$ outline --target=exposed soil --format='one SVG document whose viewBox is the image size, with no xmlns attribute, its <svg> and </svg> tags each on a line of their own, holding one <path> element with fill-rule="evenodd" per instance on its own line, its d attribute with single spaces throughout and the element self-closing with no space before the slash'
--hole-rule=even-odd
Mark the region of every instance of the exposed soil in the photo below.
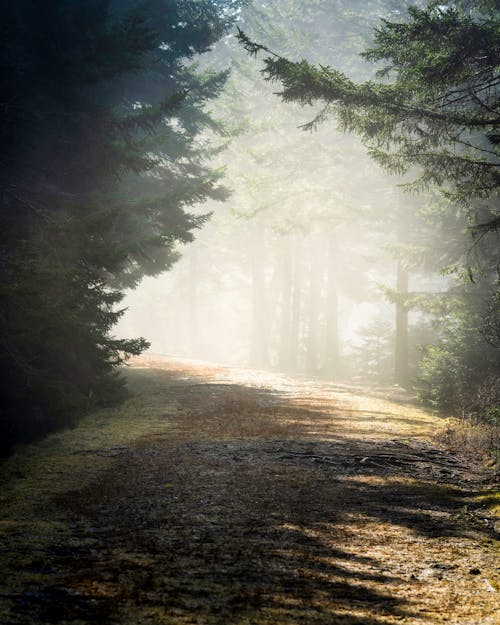
<svg viewBox="0 0 500 625">
<path fill-rule="evenodd" d="M 29 446 L 0 467 L 3 482 L 0 545 L 3 556 L 0 620 L 4 625 L 91 623 L 138 625 L 144 623 L 176 625 L 336 625 L 429 624 L 486 625 L 500 623 L 499 595 L 500 573 L 498 523 L 489 505 L 496 495 L 492 472 L 440 447 L 430 439 L 440 420 L 412 406 L 358 394 L 345 386 L 256 372 L 143 358 L 129 376 L 136 396 L 122 409 L 87 422 L 78 429 L 49 438 L 43 445 Z M 110 427 L 122 417 L 122 429 Z"/>
</svg>

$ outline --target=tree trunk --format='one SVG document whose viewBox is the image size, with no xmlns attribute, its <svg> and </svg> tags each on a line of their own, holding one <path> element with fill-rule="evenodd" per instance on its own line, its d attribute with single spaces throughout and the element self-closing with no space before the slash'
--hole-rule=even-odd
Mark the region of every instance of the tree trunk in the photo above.
<svg viewBox="0 0 500 625">
<path fill-rule="evenodd" d="M 310 246 L 310 264 L 308 321 L 306 347 L 306 372 L 310 375 L 318 374 L 319 364 L 320 308 L 321 297 L 322 267 L 319 258 L 320 239 L 315 235 L 311 237 Z"/>
<path fill-rule="evenodd" d="M 324 371 L 329 376 L 334 376 L 339 373 L 340 365 L 340 352 L 338 322 L 338 311 L 337 264 L 338 260 L 337 255 L 337 243 L 334 235 L 331 234 L 328 241 L 327 289 L 326 314 L 325 341 L 325 350 Z"/>
<path fill-rule="evenodd" d="M 302 299 L 302 272 L 301 261 L 303 256 L 301 247 L 295 238 L 293 245 L 293 275 L 292 280 L 293 284 L 291 308 L 290 335 L 289 356 L 289 366 L 291 371 L 298 371 L 301 365 L 299 356 L 300 350 L 300 335 L 301 321 Z"/>
<path fill-rule="evenodd" d="M 199 335 L 198 298 L 197 285 L 198 280 L 197 251 L 194 245 L 190 251 L 189 264 L 189 282 L 188 286 L 189 290 L 188 296 L 189 310 L 189 344 L 190 356 L 195 356 L 198 348 L 199 348 Z"/>
<path fill-rule="evenodd" d="M 280 369 L 285 371 L 291 369 L 291 340 L 292 318 L 292 264 L 290 244 L 290 238 L 284 237 L 281 242 L 282 246 L 282 284 L 280 314 L 280 341 L 278 363 Z"/>
<path fill-rule="evenodd" d="M 267 367 L 269 363 L 267 327 L 268 321 L 266 311 L 266 293 L 264 255 L 265 250 L 262 229 L 256 229 L 251 254 L 252 300 L 252 330 L 250 354 L 250 365 L 256 367 Z"/>
<path fill-rule="evenodd" d="M 397 272 L 396 289 L 398 299 L 396 303 L 395 353 L 395 375 L 394 377 L 395 383 L 403 387 L 408 387 L 409 383 L 408 350 L 408 311 L 406 306 L 402 300 L 408 293 L 408 286 L 409 278 L 408 271 L 401 259 L 398 259 Z M 407 239 L 407 225 L 403 209 L 400 207 L 400 212 L 397 229 L 398 243 L 405 243 Z"/>
</svg>

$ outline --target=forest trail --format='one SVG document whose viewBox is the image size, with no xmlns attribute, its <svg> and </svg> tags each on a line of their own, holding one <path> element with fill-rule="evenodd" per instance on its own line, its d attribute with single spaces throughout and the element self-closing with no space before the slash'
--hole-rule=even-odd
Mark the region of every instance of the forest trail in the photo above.
<svg viewBox="0 0 500 625">
<path fill-rule="evenodd" d="M 500 622 L 499 597 L 500 583 L 498 527 L 489 506 L 496 496 L 490 476 L 483 469 L 439 448 L 430 438 L 440 420 L 410 405 L 354 393 L 352 389 L 323 382 L 266 373 L 143 358 L 128 374 L 135 395 L 122 407 L 88 416 L 77 428 L 49 436 L 45 441 L 26 447 L 0 465 L 0 623 L 5 624 L 222 625 L 344 625 L 421 624 L 492 625 Z"/>
</svg>

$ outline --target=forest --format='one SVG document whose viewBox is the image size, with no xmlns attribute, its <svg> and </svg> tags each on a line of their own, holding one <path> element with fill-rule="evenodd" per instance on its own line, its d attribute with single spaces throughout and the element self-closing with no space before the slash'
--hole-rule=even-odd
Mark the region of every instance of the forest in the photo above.
<svg viewBox="0 0 500 625">
<path fill-rule="evenodd" d="M 218 2 L 55 2 L 48 8 L 32 2 L 7 2 L 3 22 L 2 194 L 3 198 L 1 324 L 2 448 L 66 424 L 93 407 L 110 404 L 124 397 L 120 365 L 149 346 L 155 352 L 378 385 L 395 383 L 414 390 L 425 403 L 447 414 L 499 424 L 500 358 L 498 167 L 498 15 L 494 1 L 419 5 L 393 0 L 368 2 Z"/>
<path fill-rule="evenodd" d="M 316 487 L 325 500 L 340 497 L 347 514 L 362 514 L 431 537 L 435 513 L 450 516 L 435 536 L 457 536 L 463 523 L 483 523 L 492 542 L 500 530 L 494 516 L 468 518 L 472 488 L 482 511 L 492 502 L 498 507 L 498 495 L 491 495 L 500 463 L 500 6 L 498 0 L 5 0 L 1 7 L 0 482 L 5 487 L 6 527 L 23 512 L 10 477 L 35 475 L 35 454 L 61 476 L 30 484 L 27 498 L 45 497 L 94 527 L 100 509 L 108 524 L 135 523 L 154 532 L 188 516 L 191 526 L 204 499 L 199 485 L 226 459 L 232 444 L 245 462 L 267 467 L 267 453 L 291 464 L 266 498 L 265 473 L 243 475 L 263 516 L 270 510 L 289 532 L 288 506 L 299 514 L 296 526 L 318 529 L 329 513 L 309 497 Z M 348 606 L 321 604 L 328 589 L 312 583 L 304 596 L 293 564 L 270 561 L 264 590 L 228 564 L 245 598 L 226 598 L 214 613 L 195 607 L 197 592 L 186 573 L 168 591 L 181 593 L 178 606 L 136 612 L 123 588 L 139 588 L 137 605 L 147 605 L 145 582 L 135 573 L 111 591 L 119 573 L 106 570 L 98 584 L 75 591 L 66 579 L 43 591 L 5 590 L 8 608 L 0 607 L 0 622 L 23 623 L 422 623 L 369 585 L 384 580 L 351 572 L 342 583 Z M 453 611 L 459 600 L 429 608 L 430 622 L 494 623 L 494 572 L 480 578 L 486 595 L 476 614 Z M 158 488 L 176 488 L 176 475 L 188 494 L 185 506 L 174 502 L 108 512 L 114 492 L 145 498 L 154 479 Z M 352 503 L 361 491 L 329 491 L 335 487 L 310 466 L 363 480 L 367 469 L 370 497 L 359 510 Z M 244 505 L 232 476 L 212 487 L 225 490 L 228 516 L 240 528 Z M 79 465 L 71 472 L 50 441 L 67 441 L 71 462 L 80 462 L 78 454 L 99 454 L 93 469 Z M 463 569 L 483 571 L 490 549 L 470 541 Z M 171 535 L 196 577 L 209 576 L 211 596 L 227 592 Z M 257 549 L 274 559 L 273 527 L 267 519 Z M 434 554 L 424 570 L 450 571 L 457 567 L 451 551 L 441 560 Z M 156 477 L 138 487 L 145 467 L 134 464 L 142 448 Z M 248 546 L 243 529 L 231 545 L 244 563 Z M 405 506 L 429 506 L 429 519 L 405 516 Z M 277 584 L 294 590 L 288 599 L 268 603 Z M 6 569 L 12 572 L 26 544 L 19 538 Z M 54 554 L 75 573 L 76 553 Z M 103 500 L 85 482 L 72 482 L 88 470 Z M 174 422 L 172 440 L 149 438 Z M 325 536 L 316 538 L 318 558 L 328 559 Z M 368 585 L 363 596 L 354 593 L 350 575 Z M 218 557 L 230 558 L 228 546 L 213 538 Z M 356 602 L 372 601 L 375 611 L 356 613 Z M 116 621 L 112 605 L 115 600 L 129 610 Z M 337 551 L 343 566 L 352 566 L 347 551 Z M 450 575 L 457 592 L 474 593 Z M 293 602 L 307 602 L 304 622 Z M 376 480 L 401 480 L 394 491 Z M 43 523 L 52 530 L 58 513 L 51 513 Z M 279 538 L 301 552 L 299 539 Z M 169 585 L 177 573 L 161 568 Z M 220 529 L 228 520 L 209 521 Z M 398 510 L 390 519 L 381 510 Z"/>
</svg>

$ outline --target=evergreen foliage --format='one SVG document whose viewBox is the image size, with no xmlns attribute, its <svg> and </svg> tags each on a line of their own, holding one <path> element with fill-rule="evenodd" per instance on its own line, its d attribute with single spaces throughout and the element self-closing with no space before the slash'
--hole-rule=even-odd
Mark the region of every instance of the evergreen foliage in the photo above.
<svg viewBox="0 0 500 625">
<path fill-rule="evenodd" d="M 378 68 L 375 79 L 357 82 L 338 69 L 304 60 L 293 61 L 252 40 L 243 32 L 239 31 L 239 40 L 251 55 L 265 53 L 263 74 L 268 81 L 281 83 L 280 97 L 286 102 L 295 102 L 304 106 L 322 102 L 323 108 L 303 129 L 312 130 L 331 116 L 337 117 L 342 130 L 358 134 L 375 160 L 392 174 L 413 176 L 413 182 L 405 185 L 418 193 L 437 186 L 447 198 L 437 210 L 424 206 L 420 208 L 435 229 L 435 235 L 428 237 L 422 258 L 440 256 L 448 271 L 465 279 L 441 298 L 409 293 L 406 308 L 418 307 L 433 311 L 436 321 L 437 343 L 427 346 L 420 373 L 421 394 L 425 400 L 445 411 L 462 411 L 480 416 L 498 409 L 498 397 L 490 393 L 488 409 L 470 409 L 480 388 L 491 387 L 500 373 L 498 284 L 499 278 L 498 234 L 500 215 L 498 211 L 500 102 L 499 97 L 500 23 L 497 2 L 450 1 L 410 7 L 406 19 L 384 19 L 374 35 L 374 42 L 362 56 Z M 468 229 L 474 240 L 465 242 L 463 234 Z"/>
<path fill-rule="evenodd" d="M 474 288 L 473 295 L 469 292 L 473 287 L 457 290 L 455 297 L 449 296 L 441 301 L 440 325 L 436 329 L 438 338 L 425 347 L 423 358 L 420 364 L 418 380 L 420 395 L 425 402 L 447 413 L 487 420 L 488 414 L 498 408 L 500 399 L 498 391 L 500 387 L 500 360 L 497 348 L 482 339 L 478 331 L 483 322 L 486 298 Z"/>
<path fill-rule="evenodd" d="M 42 3 L 31 0 L 7 0 L 2 7 L 0 58 L 2 62 L 0 132 L 2 151 L 0 178 L 2 217 L 0 240 L 1 269 L 0 294 L 1 354 L 0 434 L 3 447 L 69 421 L 92 403 L 111 402 L 122 394 L 115 368 L 147 345 L 143 339 L 117 340 L 110 333 L 121 312 L 118 307 L 123 288 L 136 286 L 143 275 L 155 275 L 169 268 L 177 258 L 176 243 L 192 241 L 194 232 L 208 217 L 189 213 L 189 208 L 209 198 L 223 200 L 228 193 L 220 184 L 221 172 L 209 168 L 205 162 L 219 149 L 207 138 L 208 132 L 224 134 L 224 130 L 205 110 L 206 102 L 221 92 L 227 72 L 203 72 L 192 62 L 225 34 L 243 0 L 145 0 L 83 0 Z"/>
<path fill-rule="evenodd" d="M 377 73 L 379 80 L 355 83 L 343 73 L 328 66 L 314 66 L 305 60 L 293 62 L 252 41 L 240 30 L 239 39 L 250 53 L 266 52 L 263 73 L 268 80 L 281 82 L 282 88 L 279 94 L 284 101 L 310 105 L 316 102 L 324 102 L 324 108 L 305 128 L 313 129 L 331 114 L 336 115 L 343 130 L 356 132 L 363 138 L 373 157 L 392 173 L 401 174 L 418 165 L 421 173 L 414 185 L 420 189 L 436 184 L 447 188 L 455 200 L 469 206 L 473 199 L 490 198 L 499 191 L 498 128 L 500 124 L 498 86 L 499 82 L 498 69 L 500 58 L 500 24 L 498 12 L 488 8 L 466 11 L 450 3 L 431 3 L 424 9 L 409 7 L 409 22 L 393 22 L 385 19 L 375 33 L 374 46 L 363 54 L 367 60 L 385 64 Z M 497 224 L 498 215 L 493 209 L 490 218 L 491 228 Z"/>
</svg>

